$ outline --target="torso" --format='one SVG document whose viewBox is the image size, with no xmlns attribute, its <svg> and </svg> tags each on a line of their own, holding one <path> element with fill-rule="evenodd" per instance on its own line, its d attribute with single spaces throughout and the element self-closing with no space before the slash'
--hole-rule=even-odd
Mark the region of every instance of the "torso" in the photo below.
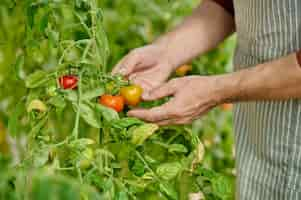
<svg viewBox="0 0 301 200">
<path fill-rule="evenodd" d="M 237 179 L 237 199 L 247 200 L 260 199 L 266 200 L 271 199 L 279 199 L 283 200 L 288 199 L 301 199 L 301 100 L 296 100 L 292 99 L 287 101 L 262 101 L 238 104 L 235 109 L 234 118 L 236 135 Z M 287 55 L 301 49 L 301 0 L 234 0 L 236 26 L 238 45 L 236 51 L 234 62 L 235 68 L 237 70 L 252 66 Z"/>
</svg>

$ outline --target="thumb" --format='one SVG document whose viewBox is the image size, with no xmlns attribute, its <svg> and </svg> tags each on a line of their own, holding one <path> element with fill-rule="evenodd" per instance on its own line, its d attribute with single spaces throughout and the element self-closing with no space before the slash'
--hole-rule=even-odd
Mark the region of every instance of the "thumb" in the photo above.
<svg viewBox="0 0 301 200">
<path fill-rule="evenodd" d="M 112 73 L 113 75 L 120 74 L 124 76 L 127 76 L 132 73 L 140 62 L 140 60 L 138 56 L 136 55 L 130 55 L 132 54 L 128 55 L 119 62 L 113 69 Z"/>
<path fill-rule="evenodd" d="M 152 91 L 143 94 L 143 99 L 147 101 L 157 100 L 158 99 L 169 96 L 174 95 L 177 90 L 177 82 L 176 80 L 172 80 L 161 86 L 152 90 Z"/>
</svg>

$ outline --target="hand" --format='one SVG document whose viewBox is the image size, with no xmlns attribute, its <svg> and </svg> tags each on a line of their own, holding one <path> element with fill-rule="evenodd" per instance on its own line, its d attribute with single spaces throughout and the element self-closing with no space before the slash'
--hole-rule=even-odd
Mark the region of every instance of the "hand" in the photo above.
<svg viewBox="0 0 301 200">
<path fill-rule="evenodd" d="M 164 46 L 160 44 L 153 44 L 140 48 L 136 49 L 131 52 L 126 56 L 115 66 L 113 70 L 113 74 L 120 74 L 127 77 L 134 83 L 140 85 L 144 89 L 145 93 L 159 86 L 166 81 L 174 69 L 167 58 Z"/>
<path fill-rule="evenodd" d="M 195 119 L 204 114 L 214 107 L 219 104 L 221 98 L 219 96 L 219 92 L 217 92 L 217 80 L 214 76 L 210 77 L 192 76 L 182 78 L 174 79 L 165 84 L 149 93 L 145 97 L 146 100 L 155 100 L 164 97 L 173 95 L 173 97 L 170 101 L 159 107 L 156 107 L 148 110 L 146 109 L 137 109 L 129 111 L 128 115 L 134 117 L 135 117 L 154 123 L 161 125 L 182 124 L 189 124 Z"/>
</svg>

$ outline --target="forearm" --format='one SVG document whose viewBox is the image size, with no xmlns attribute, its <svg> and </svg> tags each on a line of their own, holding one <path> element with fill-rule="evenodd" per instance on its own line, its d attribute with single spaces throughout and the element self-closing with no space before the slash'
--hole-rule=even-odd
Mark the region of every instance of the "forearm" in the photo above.
<svg viewBox="0 0 301 200">
<path fill-rule="evenodd" d="M 283 100 L 295 98 L 301 98 L 301 68 L 299 64 L 295 53 L 290 55 L 274 61 L 269 62 L 253 67 L 229 74 L 225 75 L 217 76 L 216 82 L 217 84 L 217 93 L 220 94 L 219 99 L 219 103 L 228 102 L 250 101 L 259 100 Z"/>
<path fill-rule="evenodd" d="M 223 8 L 214 2 L 210 0 L 204 0 L 198 8 L 196 8 L 192 15 L 184 20 L 184 22 L 177 27 L 172 31 L 161 37 L 155 42 L 164 46 L 166 54 L 165 54 L 174 68 L 189 61 L 201 54 L 207 52 L 215 47 L 228 36 L 233 33 L 235 28 L 233 16 L 230 14 Z"/>
</svg>

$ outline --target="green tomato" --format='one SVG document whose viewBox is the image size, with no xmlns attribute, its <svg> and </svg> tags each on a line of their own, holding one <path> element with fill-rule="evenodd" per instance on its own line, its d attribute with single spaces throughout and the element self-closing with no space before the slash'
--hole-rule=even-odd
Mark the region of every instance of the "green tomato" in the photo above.
<svg viewBox="0 0 301 200">
<path fill-rule="evenodd" d="M 82 170 L 86 169 L 90 167 L 91 167 L 93 161 L 94 153 L 93 149 L 89 148 L 85 149 L 82 153 L 81 157 L 82 157 L 80 161 L 79 160 L 79 165 Z"/>
<path fill-rule="evenodd" d="M 46 91 L 47 95 L 50 95 L 48 96 L 53 97 L 57 95 L 57 87 L 54 85 L 50 85 L 52 86 L 47 87 Z"/>
</svg>

